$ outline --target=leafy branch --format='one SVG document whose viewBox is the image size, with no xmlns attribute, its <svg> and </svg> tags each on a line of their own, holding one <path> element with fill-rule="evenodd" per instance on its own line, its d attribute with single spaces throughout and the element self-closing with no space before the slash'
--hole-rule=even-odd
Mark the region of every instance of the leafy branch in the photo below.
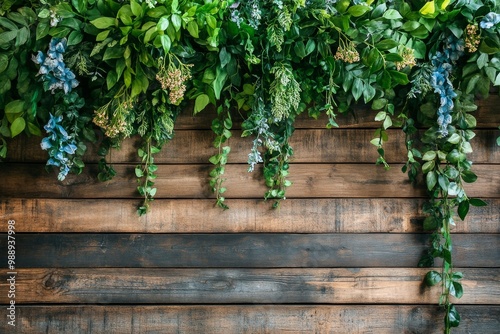
<svg viewBox="0 0 500 334">
<path fill-rule="evenodd" d="M 144 201 L 137 211 L 139 215 L 143 215 L 147 213 L 149 209 L 150 203 L 154 200 L 157 190 L 154 186 L 154 181 L 157 177 L 156 172 L 158 170 L 158 166 L 154 164 L 154 159 L 153 155 L 160 152 L 160 148 L 153 145 L 152 141 L 149 137 L 145 142 L 143 148 L 138 149 L 138 155 L 141 160 L 141 163 L 135 167 L 135 174 L 138 179 L 139 186 L 137 188 L 140 195 L 144 197 Z"/>
</svg>

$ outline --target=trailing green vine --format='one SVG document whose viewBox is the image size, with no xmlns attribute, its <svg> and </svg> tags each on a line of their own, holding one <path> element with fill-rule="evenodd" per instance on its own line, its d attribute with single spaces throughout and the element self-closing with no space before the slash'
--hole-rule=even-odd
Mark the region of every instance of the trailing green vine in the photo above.
<svg viewBox="0 0 500 334">
<path fill-rule="evenodd" d="M 107 159 L 109 149 L 118 147 L 125 138 L 135 136 L 142 138 L 143 146 L 138 152 L 139 162 L 135 168 L 139 194 L 144 198 L 137 213 L 145 214 L 156 194 L 154 185 L 157 169 L 154 156 L 173 136 L 177 115 L 192 102 L 194 114 L 203 113 L 209 104 L 215 106 L 217 114 L 211 125 L 215 136 L 209 185 L 220 208 L 227 208 L 224 182 L 233 119 L 242 118 L 242 136 L 252 136 L 248 157 L 248 172 L 255 171 L 259 163 L 267 188 L 263 197 L 278 206 L 294 178 L 289 172 L 293 150 L 289 144 L 296 117 L 307 111 L 309 117 L 327 116 L 327 128 L 336 127 L 338 118 L 353 111 L 356 104 L 370 105 L 380 126 L 371 141 L 379 155 L 376 163 L 389 169 L 384 145 L 391 127 L 401 127 L 405 134 L 407 161 L 402 169 L 413 181 L 424 175 L 430 199 L 423 210 L 429 215 L 423 226 L 433 233 L 430 252 L 419 264 L 432 265 L 435 257 L 443 258 L 441 271 L 431 270 L 425 281 L 430 285 L 441 284 L 442 295 L 439 301 L 445 309 L 445 333 L 458 324 L 459 316 L 451 298 L 462 295 L 461 274 L 453 270 L 452 227 L 457 216 L 464 219 L 471 206 L 485 205 L 484 201 L 466 196 L 464 184 L 476 180 L 468 154 L 472 151 L 475 99 L 488 96 L 491 86 L 500 86 L 500 6 L 493 0 L 382 1 L 378 0 L 89 0 L 48 0 L 34 1 L 14 0 L 0 4 L 0 159 L 8 156 L 7 144 L 10 139 L 23 134 L 43 137 L 40 144 L 47 152 L 47 164 L 57 168 L 60 181 L 69 173 L 79 173 L 85 168 L 82 157 L 89 143 L 100 143 L 97 179 L 106 182 L 117 174 Z"/>
<path fill-rule="evenodd" d="M 230 151 L 230 146 L 224 145 L 232 135 L 231 132 L 232 124 L 231 115 L 229 112 L 229 103 L 226 99 L 226 105 L 222 107 L 222 105 L 217 108 L 217 113 L 219 117 L 213 120 L 211 128 L 216 135 L 212 145 L 219 151 L 215 155 L 211 156 L 209 160 L 215 167 L 210 172 L 210 185 L 216 197 L 216 205 L 224 209 L 230 208 L 225 203 L 225 199 L 223 195 L 227 189 L 223 186 L 225 169 Z"/>
</svg>

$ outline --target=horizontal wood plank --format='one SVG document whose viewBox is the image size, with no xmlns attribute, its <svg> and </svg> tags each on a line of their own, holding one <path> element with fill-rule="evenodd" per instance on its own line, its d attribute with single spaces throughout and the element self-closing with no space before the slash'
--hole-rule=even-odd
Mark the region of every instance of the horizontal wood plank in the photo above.
<svg viewBox="0 0 500 334">
<path fill-rule="evenodd" d="M 360 267 L 406 267 L 411 264 L 417 264 L 422 254 L 427 250 L 429 236 L 425 234 L 174 234 L 16 234 L 16 268 L 40 268 L 47 267 L 70 268 L 115 267 L 136 267 L 151 268 L 155 267 L 246 268 L 266 268 L 281 267 L 285 268 Z M 471 267 L 500 267 L 500 235 L 472 235 L 458 234 L 453 237 L 454 252 L 453 260 L 454 266 Z M 7 238 L 1 238 L 0 249 L 7 249 Z M 0 260 L 2 267 L 7 267 L 7 258 Z"/>
<path fill-rule="evenodd" d="M 401 173 L 401 165 L 394 165 L 388 172 L 380 166 L 364 164 L 295 164 L 290 167 L 290 180 L 294 183 L 287 191 L 287 198 L 398 198 L 426 197 L 425 187 L 411 185 L 406 174 Z M 22 164 L 2 163 L 0 167 L 0 172 L 6 182 L 0 183 L 0 196 L 11 198 L 139 198 L 136 189 L 137 183 L 132 165 L 116 165 L 117 176 L 112 180 L 104 183 L 97 181 L 97 166 L 93 165 L 80 175 L 69 175 L 63 183 L 56 180 L 55 172 L 48 174 L 42 164 Z M 160 165 L 157 172 L 158 178 L 154 181 L 158 190 L 155 198 L 213 198 L 208 182 L 211 165 Z M 261 174 L 258 170 L 248 174 L 246 165 L 228 165 L 224 176 L 226 180 L 224 184 L 227 188 L 225 198 L 262 198 L 266 190 Z M 500 169 L 489 165 L 478 165 L 473 168 L 479 179 L 474 183 L 465 185 L 468 196 L 486 198 L 500 198 Z"/>
<path fill-rule="evenodd" d="M 152 209 L 146 216 L 138 217 L 136 213 L 136 207 L 141 200 L 117 199 L 0 199 L 0 221 L 16 220 L 16 232 L 61 233 L 109 232 L 122 233 L 240 233 L 244 232 L 261 233 L 408 233 L 421 232 L 425 215 L 421 210 L 424 199 L 369 199 L 361 198 L 349 199 L 335 198 L 333 199 L 288 199 L 281 202 L 279 209 L 272 209 L 269 202 L 258 200 L 231 199 L 226 202 L 231 208 L 225 211 L 215 206 L 214 200 L 208 199 L 188 200 L 176 199 L 156 199 L 152 205 Z M 500 222 L 499 215 L 500 199 L 489 199 L 485 207 L 471 207 L 465 221 L 456 220 L 455 233 L 500 233 Z M 0 224 L 0 232 L 7 232 L 7 224 Z"/>
<path fill-rule="evenodd" d="M 375 146 L 371 145 L 370 141 L 373 137 L 374 129 L 312 129 L 310 130 L 297 130 L 291 138 L 290 143 L 294 150 L 292 161 L 298 163 L 374 163 L 378 156 Z M 211 155 L 218 153 L 212 144 L 215 135 L 209 130 L 181 130 L 176 132 L 173 140 L 163 147 L 160 153 L 155 155 L 155 162 L 172 164 L 191 163 L 207 163 Z M 500 134 L 497 130 L 476 130 L 477 136 L 473 139 L 472 144 L 474 150 L 468 158 L 476 163 L 500 164 L 500 148 L 496 143 L 496 139 Z M 45 163 L 47 159 L 47 152 L 41 150 L 40 143 L 41 137 L 17 137 L 9 143 L 8 162 L 30 162 Z M 386 159 L 389 163 L 405 163 L 407 156 L 404 133 L 396 129 L 388 129 L 389 140 L 384 144 Z M 112 149 L 107 157 L 108 161 L 115 163 L 135 163 L 139 161 L 137 150 L 141 145 L 141 140 L 135 137 L 124 140 L 119 149 Z M 246 163 L 252 144 L 252 137 L 241 138 L 241 131 L 233 131 L 233 137 L 226 142 L 231 148 L 228 163 Z M 97 155 L 97 146 L 89 143 L 85 161 L 89 163 L 97 163 L 101 157 Z"/>
<path fill-rule="evenodd" d="M 422 280 L 428 269 L 417 268 L 317 269 L 313 268 L 301 269 L 200 269 L 86 268 L 65 269 L 45 268 L 16 269 L 16 304 L 50 303 L 115 304 L 165 303 L 170 304 L 247 304 L 298 304 L 435 304 L 440 293 L 440 286 L 428 288 L 423 286 Z M 500 269 L 483 269 L 456 268 L 464 273 L 465 277 L 462 281 L 465 293 L 461 299 L 451 301 L 457 304 L 500 304 Z M 0 288 L 7 292 L 7 275 L 4 270 L 1 275 Z M 0 295 L 0 303 L 9 304 L 7 293 Z"/>
<path fill-rule="evenodd" d="M 21 333 L 47 333 L 56 334 L 79 333 L 108 334 L 139 333 L 169 333 L 242 334 L 287 333 L 293 334 L 326 333 L 348 333 L 352 334 L 369 333 L 407 334 L 414 333 L 441 334 L 443 311 L 436 306 L 419 305 L 415 306 L 371 305 L 251 305 L 169 306 L 165 305 L 115 306 L 74 306 L 20 306 L 16 308 L 16 330 Z M 452 333 L 496 333 L 500 325 L 500 306 L 491 306 L 462 305 L 457 307 L 461 317 L 460 326 Z M 6 321 L 1 321 L 0 331 L 7 333 L 11 330 Z"/>
<path fill-rule="evenodd" d="M 500 104 L 500 96 L 496 93 L 492 93 L 488 98 L 475 100 L 478 108 L 473 114 L 477 121 L 477 128 L 488 128 L 492 129 L 497 128 L 500 123 L 500 114 L 497 109 Z M 380 128 L 381 122 L 374 121 L 377 111 L 370 110 L 369 106 L 362 105 L 358 105 L 353 107 L 351 112 L 344 114 L 339 114 L 336 120 L 341 128 Z M 176 123 L 176 129 L 210 129 L 213 119 L 216 118 L 216 112 L 214 106 L 208 106 L 204 111 L 199 113 L 195 117 L 193 114 L 193 105 L 191 102 L 178 117 Z M 325 128 L 328 121 L 326 115 L 322 114 L 317 120 L 310 117 L 305 112 L 298 116 L 294 124 L 295 128 L 300 129 L 312 129 Z M 241 118 L 235 113 L 233 113 L 233 123 L 235 128 L 241 128 Z"/>
</svg>

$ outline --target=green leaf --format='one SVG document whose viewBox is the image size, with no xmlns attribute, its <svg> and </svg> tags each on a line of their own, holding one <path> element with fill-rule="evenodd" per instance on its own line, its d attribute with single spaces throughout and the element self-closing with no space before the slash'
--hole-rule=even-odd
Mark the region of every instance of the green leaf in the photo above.
<svg viewBox="0 0 500 334">
<path fill-rule="evenodd" d="M 434 151 L 429 151 L 425 152 L 422 158 L 422 160 L 426 161 L 430 161 L 435 159 L 436 157 L 436 152 Z"/>
<path fill-rule="evenodd" d="M 209 101 L 209 96 L 205 94 L 201 94 L 196 98 L 195 103 L 194 110 L 194 114 L 196 114 L 203 110 L 208 105 Z"/>
<path fill-rule="evenodd" d="M 427 189 L 430 191 L 432 191 L 437 183 L 437 179 L 436 174 L 434 171 L 429 171 L 426 175 L 426 181 Z"/>
<path fill-rule="evenodd" d="M 103 57 L 103 61 L 114 59 L 122 58 L 124 55 L 124 48 L 122 47 L 107 47 L 105 51 Z"/>
<path fill-rule="evenodd" d="M 12 22 L 8 19 L 4 17 L 0 17 L 0 25 L 4 27 L 9 30 L 16 30 L 18 29 L 17 25 Z M 50 16 L 50 11 L 49 14 Z"/>
<path fill-rule="evenodd" d="M 99 29 L 105 29 L 114 26 L 116 26 L 116 19 L 111 17 L 101 17 L 94 20 L 90 21 L 90 23 Z"/>
<path fill-rule="evenodd" d="M 419 40 L 415 40 L 413 44 L 414 55 L 416 59 L 424 59 L 426 55 L 427 49 L 427 47 L 425 43 Z"/>
<path fill-rule="evenodd" d="M 423 225 L 424 230 L 429 231 L 434 230 L 436 229 L 438 225 L 436 220 L 434 217 L 430 216 L 429 216 L 424 220 Z"/>
<path fill-rule="evenodd" d="M 133 98 L 139 95 L 143 90 L 142 84 L 141 81 L 136 78 L 132 82 L 131 97 Z"/>
<path fill-rule="evenodd" d="M 18 114 L 23 112 L 24 108 L 24 101 L 20 100 L 16 100 L 12 101 L 5 106 L 5 113 L 8 114 Z"/>
<path fill-rule="evenodd" d="M 213 15 L 207 14 L 205 18 L 208 26 L 213 29 L 216 29 L 217 27 L 217 20 L 212 16 Z"/>
<path fill-rule="evenodd" d="M 348 12 L 348 13 L 355 17 L 359 17 L 371 10 L 371 7 L 366 5 L 356 5 L 349 7 Z"/>
<path fill-rule="evenodd" d="M 464 221 L 469 211 L 470 205 L 469 206 L 469 201 L 466 200 L 459 203 L 457 211 L 459 216 Z"/>
<path fill-rule="evenodd" d="M 435 161 L 433 160 L 432 160 L 425 162 L 422 166 L 422 171 L 424 174 L 428 173 L 433 170 L 435 166 Z"/>
<path fill-rule="evenodd" d="M 454 305 L 451 305 L 449 312 L 447 314 L 446 319 L 446 323 L 451 327 L 458 327 L 460 323 L 461 318 Z"/>
<path fill-rule="evenodd" d="M 159 36 L 160 38 L 161 44 L 165 53 L 167 53 L 170 51 L 171 45 L 171 41 L 168 35 L 161 35 Z"/>
<path fill-rule="evenodd" d="M 231 53 L 227 52 L 226 48 L 224 47 L 222 47 L 219 53 L 219 58 L 221 67 L 224 68 L 231 60 Z"/>
<path fill-rule="evenodd" d="M 376 94 L 376 91 L 374 87 L 370 85 L 366 85 L 365 88 L 365 90 L 363 92 L 364 102 L 365 104 L 372 100 Z"/>
<path fill-rule="evenodd" d="M 438 181 L 439 185 L 444 192 L 448 192 L 447 191 L 449 187 L 449 183 L 450 183 L 448 179 L 442 175 L 438 175 Z"/>
<path fill-rule="evenodd" d="M 487 65 L 489 60 L 489 58 L 488 54 L 479 52 L 481 53 L 477 60 L 477 65 L 479 69 L 481 69 Z"/>
<path fill-rule="evenodd" d="M 177 14 L 172 14 L 171 19 L 171 21 L 176 31 L 179 31 L 181 27 L 182 23 L 182 21 L 181 17 Z"/>
<path fill-rule="evenodd" d="M 461 298 L 463 295 L 463 288 L 461 283 L 457 282 L 452 282 L 452 286 L 454 287 L 454 291 L 453 296 L 455 296 L 457 298 Z"/>
<path fill-rule="evenodd" d="M 36 136 L 42 136 L 42 133 L 39 127 L 34 124 L 30 122 L 28 122 L 27 125 L 28 130 L 30 134 L 32 134 Z"/>
<path fill-rule="evenodd" d="M 390 116 L 387 116 L 384 121 L 383 124 L 383 128 L 386 129 L 387 129 L 393 125 L 392 120 Z"/>
<path fill-rule="evenodd" d="M 390 73 L 393 80 L 395 82 L 402 85 L 405 85 L 409 83 L 409 80 L 407 75 L 408 74 L 393 70 L 389 70 L 388 72 Z"/>
<path fill-rule="evenodd" d="M 138 167 L 136 167 L 134 171 L 135 171 L 135 173 L 136 177 L 140 178 L 144 176 L 142 169 L 139 165 Z"/>
<path fill-rule="evenodd" d="M 378 115 L 376 115 L 374 120 L 377 121 L 382 121 L 386 118 L 387 114 L 385 111 L 381 111 L 376 114 Z"/>
<path fill-rule="evenodd" d="M 130 0 L 131 12 L 132 10 L 133 15 L 138 16 L 136 17 L 140 17 L 143 15 L 143 11 L 141 5 L 139 4 L 134 0 Z"/>
<path fill-rule="evenodd" d="M 426 3 L 419 11 L 422 16 L 427 18 L 431 18 L 435 17 L 436 13 L 435 15 L 436 10 L 434 1 L 430 1 Z"/>
<path fill-rule="evenodd" d="M 398 43 L 392 39 L 385 39 L 375 44 L 375 47 L 380 50 L 383 51 L 391 49 L 396 47 L 400 44 Z"/>
<path fill-rule="evenodd" d="M 305 48 L 306 54 L 307 55 L 311 54 L 315 49 L 316 48 L 316 44 L 314 40 L 313 39 L 309 39 L 307 43 Z"/>
<path fill-rule="evenodd" d="M 449 143 L 454 144 L 458 144 L 460 142 L 461 136 L 457 133 L 453 133 L 447 140 Z"/>
<path fill-rule="evenodd" d="M 371 105 L 372 110 L 378 110 L 382 109 L 387 105 L 388 101 L 388 100 L 384 98 L 379 98 L 381 99 L 377 99 L 372 102 L 372 107 Z M 383 118 L 379 119 L 382 120 Z M 385 119 L 385 114 L 384 117 Z"/>
<path fill-rule="evenodd" d="M 15 39 L 17 36 L 18 31 L 16 30 L 12 30 L 14 31 L 8 31 L 0 33 L 0 45 L 6 44 L 11 41 Z"/>
<path fill-rule="evenodd" d="M 212 83 L 216 99 L 219 99 L 223 88 L 227 78 L 227 70 L 219 65 L 218 65 L 216 69 L 216 75 L 215 79 Z"/>
<path fill-rule="evenodd" d="M 406 21 L 401 27 L 402 30 L 407 31 L 412 31 L 420 27 L 421 25 L 419 22 L 415 21 Z"/>
<path fill-rule="evenodd" d="M 104 41 L 108 36 L 111 30 L 105 30 L 101 32 L 96 36 L 96 41 Z"/>
<path fill-rule="evenodd" d="M 352 92 L 353 96 L 356 101 L 359 100 L 359 99 L 363 93 L 364 88 L 364 84 L 363 81 L 359 78 L 355 78 L 353 82 Z"/>
<path fill-rule="evenodd" d="M 294 44 L 294 51 L 296 55 L 300 58 L 304 58 L 306 56 L 305 45 L 302 41 L 299 41 Z"/>
<path fill-rule="evenodd" d="M 469 201 L 472 206 L 478 207 L 487 206 L 487 203 L 484 201 L 478 198 L 470 198 Z"/>
<path fill-rule="evenodd" d="M 384 12 L 383 17 L 389 20 L 396 20 L 401 19 L 403 18 L 399 12 L 396 10 L 394 9 L 390 9 Z"/>
<path fill-rule="evenodd" d="M 449 249 L 444 248 L 442 253 L 443 257 L 443 260 L 447 262 L 449 264 L 453 263 L 452 262 L 452 257 L 451 253 Z"/>
<path fill-rule="evenodd" d="M 70 46 L 80 44 L 83 39 L 83 34 L 79 31 L 72 31 L 69 36 L 68 39 L 67 45 Z"/>
<path fill-rule="evenodd" d="M 386 54 L 385 57 L 386 61 L 399 62 L 404 60 L 402 56 L 397 53 L 388 53 L 390 54 Z"/>
<path fill-rule="evenodd" d="M 430 271 L 425 275 L 425 279 L 424 280 L 426 285 L 429 286 L 433 286 L 440 282 L 441 282 L 442 278 L 441 274 L 439 272 L 435 271 Z"/>
<path fill-rule="evenodd" d="M 463 180 L 464 181 L 468 183 L 472 183 L 476 181 L 477 179 L 477 175 L 473 172 L 469 170 L 464 170 L 463 172 L 462 170 L 461 176 Z"/>
<path fill-rule="evenodd" d="M 18 117 L 12 123 L 10 127 L 11 135 L 13 137 L 17 136 L 19 134 L 25 129 L 26 125 L 26 123 L 23 117 Z"/>
<path fill-rule="evenodd" d="M 9 57 L 5 54 L 0 54 L 0 73 L 4 72 L 7 68 L 9 63 Z"/>
<path fill-rule="evenodd" d="M 190 21 L 189 21 L 187 25 L 187 29 L 191 36 L 192 36 L 195 38 L 199 38 L 199 30 L 197 22 L 194 20 Z"/>
<path fill-rule="evenodd" d="M 169 17 L 165 16 L 163 16 L 163 18 L 162 16 L 158 22 L 157 27 L 157 28 L 159 31 L 163 31 L 167 29 L 170 23 Z"/>
</svg>

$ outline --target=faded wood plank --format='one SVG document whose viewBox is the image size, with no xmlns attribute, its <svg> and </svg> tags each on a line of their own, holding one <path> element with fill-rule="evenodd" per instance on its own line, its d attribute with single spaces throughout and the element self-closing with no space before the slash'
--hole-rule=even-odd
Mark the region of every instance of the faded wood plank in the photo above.
<svg viewBox="0 0 500 334">
<path fill-rule="evenodd" d="M 422 232 L 422 226 L 425 215 L 421 209 L 424 199 L 366 199 L 362 198 L 350 199 L 337 199 L 288 199 L 281 202 L 279 209 L 272 209 L 269 202 L 258 200 L 231 199 L 227 201 L 231 209 L 224 211 L 214 206 L 214 200 L 155 200 L 151 211 L 146 216 L 138 217 L 135 210 L 140 200 L 116 199 L 97 200 L 91 199 L 0 199 L 0 221 L 16 220 L 16 232 L 38 232 L 43 233 L 70 232 L 159 233 L 236 233 L 247 232 L 260 233 L 264 232 L 291 233 L 408 233 Z M 486 207 L 472 207 L 465 221 L 456 220 L 455 233 L 500 233 L 500 199 L 489 199 Z M 0 224 L 0 232 L 7 232 L 7 224 Z"/>
<path fill-rule="evenodd" d="M 428 248 L 429 236 L 425 234 L 245 234 L 240 234 L 27 234 L 16 234 L 16 268 L 41 268 L 46 267 L 69 268 L 114 267 L 171 268 L 266 268 L 281 267 L 285 268 L 378 267 L 406 267 L 412 264 L 416 265 L 422 255 Z M 500 235 L 477 234 L 473 235 L 459 234 L 453 237 L 454 254 L 453 260 L 454 266 L 469 267 L 500 267 Z M 0 240 L 0 249 L 7 249 L 7 237 Z M 0 260 L 1 267 L 7 267 L 7 258 Z"/>
<path fill-rule="evenodd" d="M 297 304 L 435 304 L 440 292 L 440 287 L 425 288 L 421 282 L 428 269 L 417 268 L 317 269 L 313 268 L 301 269 L 181 269 L 107 268 L 41 269 L 18 269 L 16 277 L 16 304 L 39 303 L 83 303 L 126 304 L 151 303 L 192 304 L 248 303 L 257 304 Z M 483 269 L 456 268 L 464 273 L 465 277 L 462 281 L 465 293 L 461 299 L 452 301 L 458 304 L 500 304 L 500 269 Z M 8 282 L 5 271 L 1 275 L 0 288 L 6 292 Z M 7 304 L 9 301 L 6 293 L 0 295 L 0 303 Z"/>
<path fill-rule="evenodd" d="M 294 183 L 287 191 L 287 198 L 394 198 L 426 197 L 426 189 L 422 186 L 412 186 L 406 175 L 400 171 L 401 165 L 393 165 L 391 170 L 387 171 L 379 166 L 363 164 L 292 164 L 290 168 L 290 180 Z M 0 167 L 0 172 L 6 181 L 0 184 L 0 196 L 14 198 L 138 198 L 136 191 L 137 183 L 133 171 L 134 165 L 115 165 L 118 174 L 113 180 L 103 183 L 99 182 L 96 178 L 97 173 L 96 166 L 92 164 L 82 175 L 69 175 L 64 182 L 57 181 L 55 175 L 47 173 L 43 165 L 39 164 L 34 165 L 3 163 Z M 158 191 L 155 198 L 213 198 L 208 182 L 208 177 L 211 166 L 205 165 L 160 165 L 157 172 L 158 178 L 154 181 Z M 226 198 L 262 198 L 266 188 L 260 172 L 247 173 L 247 165 L 227 165 L 225 174 Z M 470 197 L 495 198 L 500 197 L 500 169 L 490 165 L 478 165 L 473 168 L 479 179 L 474 183 L 465 185 L 467 193 Z"/>
<path fill-rule="evenodd" d="M 420 305 L 416 306 L 368 305 L 364 306 L 356 305 L 262 305 L 184 306 L 145 305 L 137 306 L 105 306 L 92 305 L 88 306 L 17 306 L 16 329 L 18 333 L 49 333 L 56 334 L 79 333 L 107 334 L 138 333 L 185 333 L 224 334 L 295 333 L 348 333 L 352 334 L 372 332 L 402 334 L 418 333 L 435 334 L 442 333 L 442 322 L 443 312 L 436 306 Z M 500 306 L 489 306 L 462 305 L 457 307 L 461 317 L 460 325 L 453 333 L 496 333 L 500 325 Z M 0 331 L 7 333 L 11 329 L 4 320 L 0 325 Z"/>
<path fill-rule="evenodd" d="M 309 130 L 297 130 L 291 138 L 290 142 L 294 150 L 293 161 L 297 163 L 374 163 L 378 156 L 375 147 L 370 144 L 374 130 L 370 129 L 311 129 Z M 187 163 L 207 163 L 211 155 L 217 153 L 212 144 L 215 135 L 209 130 L 181 130 L 176 132 L 174 139 L 163 148 L 161 152 L 155 155 L 155 162 L 172 164 Z M 500 164 L 500 148 L 496 143 L 496 139 L 500 134 L 497 130 L 476 130 L 477 136 L 472 140 L 473 150 L 469 158 L 477 164 L 488 163 Z M 17 137 L 9 142 L 8 162 L 30 162 L 45 163 L 47 159 L 47 152 L 41 150 L 39 143 L 42 138 L 36 137 Z M 405 137 L 401 130 L 388 129 L 389 141 L 385 143 L 386 160 L 390 163 L 405 163 L 406 159 Z M 108 161 L 115 163 L 135 163 L 139 161 L 137 150 L 141 145 L 140 139 L 135 137 L 124 140 L 119 150 L 113 149 L 107 157 Z M 252 138 L 241 138 L 241 131 L 234 131 L 233 136 L 227 143 L 231 148 L 229 163 L 246 163 L 251 146 Z M 100 158 L 96 153 L 97 149 L 92 145 L 88 145 L 88 152 L 85 157 L 85 161 L 89 163 L 97 163 Z"/>
</svg>

